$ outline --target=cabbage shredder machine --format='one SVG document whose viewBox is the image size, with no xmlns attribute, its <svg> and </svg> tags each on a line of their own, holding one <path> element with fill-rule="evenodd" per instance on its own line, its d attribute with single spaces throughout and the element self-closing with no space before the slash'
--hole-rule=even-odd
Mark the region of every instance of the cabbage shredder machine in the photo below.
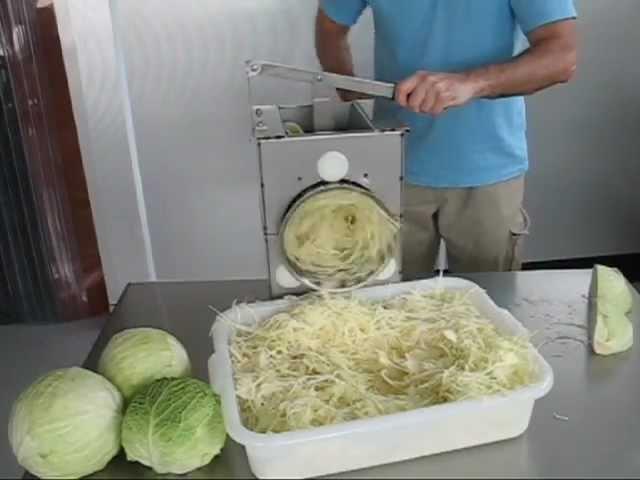
<svg viewBox="0 0 640 480">
<path fill-rule="evenodd" d="M 284 252 L 282 237 L 291 213 L 321 193 L 331 189 L 346 189 L 368 196 L 393 218 L 401 219 L 402 191 L 405 143 L 408 129 L 390 115 L 379 114 L 394 100 L 395 84 L 347 76 L 308 70 L 269 62 L 249 61 L 246 67 L 249 89 L 252 136 L 257 148 L 260 175 L 262 218 L 271 293 L 274 298 L 321 288 L 316 280 L 295 267 Z M 311 83 L 313 93 L 311 102 L 304 104 L 254 104 L 252 93 L 258 80 L 266 76 L 280 81 Z M 376 271 L 363 278 L 357 278 L 335 287 L 333 291 L 345 291 L 369 285 L 399 281 L 402 267 L 400 241 L 395 249 L 386 256 Z M 335 98 L 336 89 L 367 95 L 368 99 L 343 102 Z"/>
</svg>

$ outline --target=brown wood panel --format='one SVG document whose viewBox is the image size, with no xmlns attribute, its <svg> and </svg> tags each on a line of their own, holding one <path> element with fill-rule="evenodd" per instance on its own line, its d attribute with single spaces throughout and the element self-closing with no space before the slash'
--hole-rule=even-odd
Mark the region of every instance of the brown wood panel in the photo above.
<svg viewBox="0 0 640 480">
<path fill-rule="evenodd" d="M 51 277 L 60 315 L 65 321 L 105 313 L 109 308 L 81 156 L 53 3 L 49 1 L 25 0 L 0 0 L 0 16 L 5 37 L 11 38 L 6 54 L 9 65 L 29 174 L 41 220 L 40 240 L 49 260 Z"/>
<path fill-rule="evenodd" d="M 83 275 L 82 286 L 86 292 L 88 305 L 87 314 L 94 315 L 108 312 L 108 303 L 105 284 L 95 229 L 75 121 L 54 8 L 50 1 L 48 5 L 37 9 L 37 29 L 41 51 L 41 58 L 46 75 L 50 101 L 48 111 L 50 119 L 51 130 L 61 159 L 62 172 L 65 183 L 73 230 L 78 243 L 78 251 Z"/>
</svg>

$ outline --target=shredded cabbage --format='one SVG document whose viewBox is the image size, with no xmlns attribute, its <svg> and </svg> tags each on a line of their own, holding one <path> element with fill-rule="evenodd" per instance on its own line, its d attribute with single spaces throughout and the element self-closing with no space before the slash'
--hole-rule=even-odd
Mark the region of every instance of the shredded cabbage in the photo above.
<svg viewBox="0 0 640 480">
<path fill-rule="evenodd" d="M 530 339 L 501 334 L 493 324 L 483 317 L 467 297 L 468 292 L 438 291 L 430 293 L 413 293 L 382 302 L 359 300 L 350 295 L 317 294 L 298 299 L 292 308 L 254 325 L 237 327 L 230 346 L 239 404 L 244 423 L 249 429 L 261 433 L 276 433 L 311 428 L 510 391 L 534 382 L 537 374 L 531 355 Z"/>
<path fill-rule="evenodd" d="M 396 251 L 399 227 L 398 222 L 389 216 L 372 198 L 361 192 L 338 188 L 319 193 L 303 202 L 294 212 L 285 227 L 283 234 L 283 250 L 289 261 L 308 278 L 326 289 L 350 287 L 368 280 L 383 267 Z"/>
</svg>

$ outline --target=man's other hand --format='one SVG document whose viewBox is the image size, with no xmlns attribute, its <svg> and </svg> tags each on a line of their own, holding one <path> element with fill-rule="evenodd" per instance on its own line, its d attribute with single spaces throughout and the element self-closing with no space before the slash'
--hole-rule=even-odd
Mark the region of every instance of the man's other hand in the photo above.
<svg viewBox="0 0 640 480">
<path fill-rule="evenodd" d="M 476 88 L 469 75 L 453 73 L 433 73 L 425 71 L 420 71 L 398 84 L 396 91 L 396 100 L 400 105 L 417 113 L 439 115 L 449 108 L 462 105 L 473 99 L 476 94 Z"/>
</svg>

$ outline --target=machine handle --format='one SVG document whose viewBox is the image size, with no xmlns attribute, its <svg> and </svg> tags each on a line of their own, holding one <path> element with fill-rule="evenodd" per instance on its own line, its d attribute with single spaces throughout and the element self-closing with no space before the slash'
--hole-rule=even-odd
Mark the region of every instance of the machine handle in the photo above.
<svg viewBox="0 0 640 480">
<path fill-rule="evenodd" d="M 247 74 L 250 78 L 259 75 L 266 75 L 277 78 L 314 84 L 327 84 L 336 89 L 365 94 L 370 96 L 391 99 L 395 99 L 396 88 L 396 84 L 325 72 L 320 72 L 308 70 L 286 65 L 269 62 L 258 61 L 254 62 L 247 62 Z"/>
</svg>

